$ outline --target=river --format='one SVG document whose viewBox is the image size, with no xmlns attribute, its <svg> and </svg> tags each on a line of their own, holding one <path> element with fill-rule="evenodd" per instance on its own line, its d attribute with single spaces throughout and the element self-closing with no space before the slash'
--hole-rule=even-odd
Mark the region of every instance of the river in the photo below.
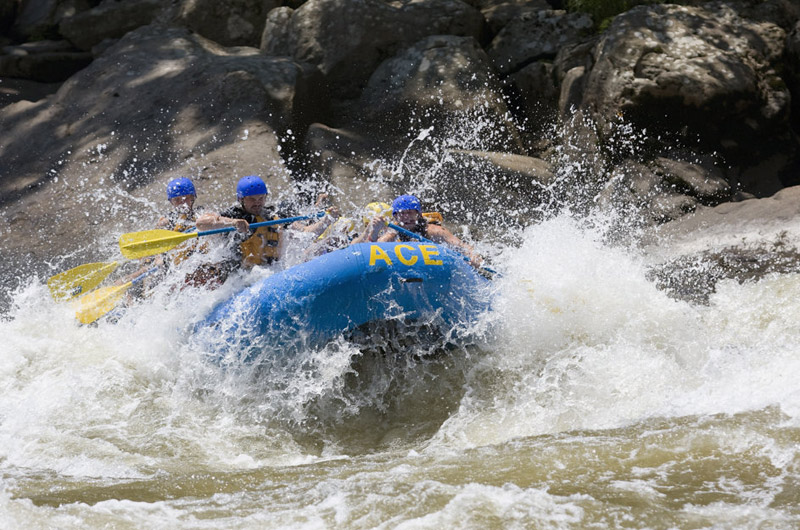
<svg viewBox="0 0 800 530">
<path fill-rule="evenodd" d="M 795 529 L 800 520 L 800 275 L 770 275 L 752 283 L 721 282 L 706 304 L 672 299 L 648 278 L 648 254 L 605 242 L 601 233 L 564 214 L 529 227 L 519 234 L 519 244 L 497 249 L 492 263 L 503 275 L 494 281 L 493 310 L 473 326 L 474 343 L 434 353 L 424 343 L 393 344 L 391 355 L 363 354 L 349 342 L 337 341 L 318 351 L 304 351 L 265 370 L 220 370 L 188 339 L 188 326 L 229 292 L 191 292 L 141 305 L 115 323 L 78 326 L 68 305 L 54 303 L 40 280 L 23 281 L 0 325 L 0 528 L 229 529 L 301 528 L 396 529 L 752 528 Z"/>
</svg>

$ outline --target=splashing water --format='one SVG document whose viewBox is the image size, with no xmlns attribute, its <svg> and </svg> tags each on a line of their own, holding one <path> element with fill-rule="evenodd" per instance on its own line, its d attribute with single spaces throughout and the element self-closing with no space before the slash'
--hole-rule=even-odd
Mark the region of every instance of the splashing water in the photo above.
<svg viewBox="0 0 800 530">
<path fill-rule="evenodd" d="M 215 291 L 196 289 L 172 290 L 169 282 L 112 321 L 78 327 L 71 306 L 53 302 L 39 280 L 22 282 L 0 324 L 0 521 L 3 527 L 147 528 L 620 528 L 796 528 L 799 522 L 800 354 L 800 275 L 774 274 L 752 283 L 721 282 L 705 306 L 673 299 L 648 279 L 649 256 L 608 241 L 614 217 L 572 215 L 565 209 L 524 228 L 516 228 L 534 205 L 512 223 L 498 224 L 508 237 L 476 242 L 502 274 L 493 281 L 493 309 L 470 329 L 477 342 L 442 351 L 411 335 L 386 331 L 367 346 L 344 337 L 272 365 L 222 369 L 191 341 L 190 330 L 215 304 L 272 272 L 236 280 Z M 425 133 L 415 136 L 433 159 L 450 156 Z M 420 174 L 413 191 L 423 193 L 436 177 Z M 489 206 L 491 219 L 503 218 L 502 206 Z"/>
</svg>

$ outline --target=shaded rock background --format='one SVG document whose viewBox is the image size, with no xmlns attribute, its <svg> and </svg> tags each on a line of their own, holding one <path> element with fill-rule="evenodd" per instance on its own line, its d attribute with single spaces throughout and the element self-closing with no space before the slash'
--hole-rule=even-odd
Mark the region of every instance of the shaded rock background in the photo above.
<svg viewBox="0 0 800 530">
<path fill-rule="evenodd" d="M 345 208 L 410 190 L 445 214 L 447 221 L 499 235 L 567 208 L 578 214 L 601 208 L 619 213 L 618 236 L 674 222 L 692 212 L 747 199 L 756 200 L 799 184 L 800 76 L 800 4 L 791 0 L 644 2 L 608 20 L 593 19 L 570 2 L 537 0 L 7 0 L 0 2 L 0 210 L 2 216 L 3 288 L 13 287 L 20 272 L 45 277 L 79 263 L 108 257 L 120 232 L 149 228 L 164 206 L 164 183 L 180 174 L 197 180 L 201 203 L 216 207 L 229 204 L 236 179 L 253 172 L 264 175 L 277 196 L 310 198 L 325 189 Z"/>
</svg>

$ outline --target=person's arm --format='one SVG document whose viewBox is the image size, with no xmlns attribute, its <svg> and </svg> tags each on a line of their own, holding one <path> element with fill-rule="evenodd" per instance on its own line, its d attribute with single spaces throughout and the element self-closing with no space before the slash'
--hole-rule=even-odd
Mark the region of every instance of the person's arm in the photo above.
<svg viewBox="0 0 800 530">
<path fill-rule="evenodd" d="M 198 231 L 203 231 L 228 227 L 234 227 L 238 232 L 245 233 L 249 232 L 249 224 L 246 220 L 226 217 L 214 212 L 200 215 L 197 219 L 196 224 Z"/>
<path fill-rule="evenodd" d="M 448 230 L 440 225 L 428 224 L 428 238 L 437 243 L 443 243 L 458 250 L 470 260 L 470 264 L 478 268 L 484 259 L 474 251 L 473 247 L 462 241 Z"/>
<path fill-rule="evenodd" d="M 334 207 L 327 208 L 327 210 L 325 215 L 318 221 L 306 226 L 302 225 L 302 221 L 298 221 L 289 226 L 289 228 L 312 234 L 316 236 L 320 235 L 332 224 L 339 219 L 340 215 L 338 208 Z"/>
<path fill-rule="evenodd" d="M 382 235 L 378 238 L 377 242 L 392 242 L 396 241 L 398 235 L 396 231 L 389 229 L 391 230 L 388 230 Z"/>
<path fill-rule="evenodd" d="M 379 241 L 380 232 L 383 230 L 386 224 L 384 219 L 379 216 L 375 216 L 370 221 L 366 228 L 350 244 Z"/>
</svg>

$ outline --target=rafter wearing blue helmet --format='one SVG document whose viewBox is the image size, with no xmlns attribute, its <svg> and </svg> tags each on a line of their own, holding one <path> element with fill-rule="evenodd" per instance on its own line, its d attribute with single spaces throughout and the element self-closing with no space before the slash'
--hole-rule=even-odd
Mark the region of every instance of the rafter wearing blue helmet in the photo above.
<svg viewBox="0 0 800 530">
<path fill-rule="evenodd" d="M 242 177 L 238 182 L 236 187 L 237 197 L 239 201 L 246 197 L 261 195 L 267 195 L 269 192 L 265 182 L 260 177 L 255 175 Z"/>
<path fill-rule="evenodd" d="M 231 226 L 236 228 L 237 234 L 234 238 L 233 256 L 225 265 L 231 269 L 242 267 L 249 268 L 256 265 L 265 265 L 274 262 L 279 256 L 280 229 L 276 226 L 259 227 L 251 233 L 248 225 L 278 218 L 274 208 L 265 204 L 269 192 L 266 184 L 262 178 L 256 175 L 250 175 L 240 178 L 236 186 L 236 195 L 239 203 L 218 214 L 210 214 L 198 220 L 198 226 L 204 230 Z"/>
<path fill-rule="evenodd" d="M 421 235 L 427 238 L 428 224 L 421 212 L 421 202 L 416 196 L 410 195 L 401 195 L 392 201 L 392 215 L 396 223 L 403 228 Z M 401 234 L 399 237 L 403 241 L 409 241 L 409 237 Z"/>
<path fill-rule="evenodd" d="M 187 196 L 196 196 L 196 190 L 191 180 L 185 177 L 181 177 L 172 180 L 168 183 L 166 191 L 168 200 L 171 200 L 178 197 Z"/>
<path fill-rule="evenodd" d="M 167 199 L 174 208 L 174 209 L 160 218 L 157 224 L 158 228 L 165 228 L 171 230 L 183 231 L 193 227 L 196 219 L 196 213 L 194 209 L 194 205 L 196 197 L 196 190 L 194 185 L 190 179 L 185 177 L 172 179 L 167 185 L 166 190 Z"/>
<path fill-rule="evenodd" d="M 392 204 L 392 212 L 395 216 L 399 211 L 415 210 L 421 213 L 421 203 L 419 199 L 412 195 L 401 195 L 394 200 Z"/>
<path fill-rule="evenodd" d="M 422 214 L 420 200 L 412 195 L 400 195 L 392 202 L 392 215 L 395 222 L 399 227 L 416 234 L 437 244 L 444 244 L 464 254 L 476 268 L 480 266 L 482 259 L 471 246 L 463 242 L 443 226 L 436 224 L 429 223 Z M 408 235 L 394 230 L 390 230 L 385 234 L 379 237 L 378 241 L 382 242 L 403 241 L 412 241 L 416 239 Z"/>
</svg>

